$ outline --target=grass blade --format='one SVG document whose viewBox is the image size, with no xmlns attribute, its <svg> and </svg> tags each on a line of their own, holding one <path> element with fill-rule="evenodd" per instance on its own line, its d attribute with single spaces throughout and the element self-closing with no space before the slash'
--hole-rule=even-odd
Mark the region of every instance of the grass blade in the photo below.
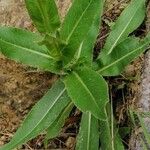
<svg viewBox="0 0 150 150">
<path fill-rule="evenodd" d="M 149 146 L 150 144 L 150 134 L 147 128 L 149 127 L 146 127 L 144 119 L 137 113 L 136 113 L 140 122 L 140 124 L 142 128 L 146 141 L 148 144 Z"/>
</svg>

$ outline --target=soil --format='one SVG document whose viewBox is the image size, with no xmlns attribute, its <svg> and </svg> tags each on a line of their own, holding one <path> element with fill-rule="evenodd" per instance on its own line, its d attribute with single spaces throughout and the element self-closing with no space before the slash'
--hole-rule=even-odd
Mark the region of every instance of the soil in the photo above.
<svg viewBox="0 0 150 150">
<path fill-rule="evenodd" d="M 0 119 L 0 146 L 8 142 L 11 138 L 24 118 L 26 114 L 30 111 L 32 107 L 44 94 L 51 86 L 54 82 L 56 78 L 53 74 L 36 70 L 20 64 L 8 59 L 1 55 L 0 56 Z M 141 57 L 127 67 L 127 68 L 123 75 L 118 77 L 114 79 L 110 79 L 110 84 L 113 88 L 112 93 L 114 99 L 121 100 L 121 104 L 115 101 L 116 108 L 115 111 L 117 115 L 116 117 L 119 123 L 123 124 L 126 120 L 126 107 L 132 104 L 136 103 L 139 87 L 141 72 L 143 61 L 143 57 Z M 0 25 L 14 26 L 27 29 L 33 31 L 35 29 L 25 9 L 24 0 L 0 0 Z M 105 8 L 105 12 L 103 18 L 103 25 L 102 31 L 98 38 L 95 48 L 96 52 L 101 48 L 107 36 L 108 29 L 107 22 L 110 21 L 114 21 L 115 19 L 120 13 L 130 0 L 113 0 L 115 1 L 108 0 Z M 78 115 L 73 115 L 76 117 L 71 118 L 71 123 L 67 126 L 67 130 L 69 129 L 70 133 L 69 135 L 63 134 L 63 132 L 61 136 L 54 139 L 49 142 L 48 149 L 74 149 L 75 145 L 75 138 L 78 131 L 78 125 L 79 121 Z M 43 134 L 18 149 L 44 149 L 43 144 Z M 62 21 L 71 3 L 71 0 L 58 0 L 57 2 Z M 127 100 L 123 101 L 124 97 Z M 78 111 L 75 113 L 78 114 Z M 119 97 L 116 96 L 119 95 Z"/>
</svg>

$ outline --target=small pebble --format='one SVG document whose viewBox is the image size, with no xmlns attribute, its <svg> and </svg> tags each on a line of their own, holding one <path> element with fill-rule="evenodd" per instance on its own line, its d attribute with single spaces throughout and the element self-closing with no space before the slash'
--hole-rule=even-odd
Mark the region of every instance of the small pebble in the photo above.
<svg viewBox="0 0 150 150">
<path fill-rule="evenodd" d="M 68 148 L 72 148 L 75 144 L 75 140 L 77 140 L 73 137 L 69 137 L 66 142 L 67 149 Z"/>
</svg>

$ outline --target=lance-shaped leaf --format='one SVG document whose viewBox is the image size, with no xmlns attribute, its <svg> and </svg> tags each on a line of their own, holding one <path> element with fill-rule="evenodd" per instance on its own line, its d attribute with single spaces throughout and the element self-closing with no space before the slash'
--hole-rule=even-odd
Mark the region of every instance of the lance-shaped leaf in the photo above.
<svg viewBox="0 0 150 150">
<path fill-rule="evenodd" d="M 60 36 L 62 40 L 66 41 L 67 45 L 62 50 L 62 51 L 64 55 L 64 62 L 65 66 L 67 64 L 73 59 L 76 52 L 79 47 L 86 37 L 90 29 L 93 24 L 94 19 L 96 15 L 99 11 L 99 16 L 101 16 L 100 12 L 102 12 L 101 9 L 103 5 L 104 1 L 103 0 L 99 1 L 95 0 L 74 0 L 72 6 L 70 9 L 65 19 L 61 29 L 60 32 Z"/>
<path fill-rule="evenodd" d="M 100 30 L 101 16 L 103 12 L 103 2 L 100 6 L 99 4 L 100 7 L 98 11 L 96 13 L 95 18 L 93 18 L 93 23 L 87 35 L 86 36 L 86 37 L 83 42 L 82 47 L 82 48 L 81 52 L 80 57 L 84 59 L 84 61 L 91 66 L 93 59 L 93 51 L 94 45 L 95 43 Z"/>
<path fill-rule="evenodd" d="M 112 134 L 110 133 L 112 133 L 110 125 L 110 123 L 107 119 L 107 121 L 100 121 L 100 138 L 101 146 L 101 150 L 106 149 L 114 150 L 112 149 L 117 150 L 124 150 L 124 147 L 121 139 L 116 128 L 112 129 L 114 133 L 113 137 Z"/>
<path fill-rule="evenodd" d="M 10 142 L 1 148 L 0 149 L 1 150 L 11 150 L 20 145 L 35 137 L 50 126 L 52 124 L 53 124 L 60 114 L 64 109 L 70 102 L 70 98 L 68 97 L 63 83 L 59 81 L 58 80 L 55 84 L 46 94 L 32 109 L 25 120 L 22 125 L 18 130 Z"/>
<path fill-rule="evenodd" d="M 117 129 L 116 126 L 115 120 L 113 114 L 112 106 L 108 103 L 106 110 L 107 108 L 107 120 L 104 121 L 102 120 L 99 121 L 100 136 L 101 150 L 105 149 L 112 150 L 124 150 L 124 147 L 121 139 Z"/>
<path fill-rule="evenodd" d="M 101 74 L 105 76 L 113 76 L 118 75 L 125 69 L 125 65 L 126 66 L 142 53 L 144 52 L 149 45 L 150 43 L 150 33 L 145 39 L 140 42 L 139 41 L 138 39 L 134 38 L 129 38 L 118 45 L 110 55 L 102 55 L 98 62 L 100 69 L 97 71 Z"/>
<path fill-rule="evenodd" d="M 28 10 L 30 16 L 37 28 L 39 32 L 44 33 L 55 33 L 56 31 L 60 26 L 60 21 L 57 8 L 55 2 L 55 0 L 25 0 L 26 6 Z"/>
<path fill-rule="evenodd" d="M 72 102 L 70 100 L 70 102 L 64 109 L 60 114 L 53 124 L 50 126 L 49 127 L 47 130 L 46 140 L 51 139 L 57 136 L 57 134 L 58 136 L 64 124 L 66 119 L 69 115 L 73 107 L 74 106 Z"/>
<path fill-rule="evenodd" d="M 98 120 L 93 116 L 92 115 L 90 112 L 85 112 L 87 113 L 83 113 L 81 122 L 80 127 L 79 135 L 78 135 L 77 139 L 76 150 L 98 150 L 99 148 L 99 131 Z"/>
<path fill-rule="evenodd" d="M 106 104 L 108 101 L 108 89 L 107 84 L 103 78 L 98 74 L 94 71 L 88 68 L 84 68 L 83 66 L 82 70 L 72 71 L 69 75 L 64 78 L 64 81 L 68 94 L 71 98 L 74 103 L 81 111 L 86 112 L 88 111 L 92 113 L 96 118 L 104 120 L 106 119 L 106 115 L 105 108 Z"/>
<path fill-rule="evenodd" d="M 118 19 L 113 27 L 112 31 L 111 31 L 109 36 L 108 37 L 104 46 L 103 53 L 108 54 L 110 54 L 116 46 L 118 44 L 127 38 L 129 34 L 135 30 L 143 21 L 145 16 L 145 0 L 132 0 L 132 1 L 127 8 L 123 11 L 121 15 Z"/>
<path fill-rule="evenodd" d="M 59 67 L 57 62 L 56 62 L 55 58 L 51 57 L 47 52 L 47 48 L 44 46 L 40 46 L 39 47 L 38 42 L 42 40 L 42 37 L 39 35 L 35 33 L 30 32 L 25 30 L 15 28 L 7 27 L 0 27 L 0 52 L 2 53 L 9 58 L 14 60 L 28 65 L 34 67 L 44 70 L 50 71 L 53 72 L 58 72 Z"/>
</svg>

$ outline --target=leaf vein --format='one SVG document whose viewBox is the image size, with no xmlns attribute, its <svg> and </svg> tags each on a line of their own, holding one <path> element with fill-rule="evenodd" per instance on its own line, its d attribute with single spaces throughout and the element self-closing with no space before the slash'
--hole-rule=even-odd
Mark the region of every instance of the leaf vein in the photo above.
<svg viewBox="0 0 150 150">
<path fill-rule="evenodd" d="M 31 53 L 33 53 L 44 57 L 50 59 L 56 59 L 54 58 L 49 55 L 36 51 L 32 49 L 26 48 L 22 46 L 14 44 L 15 43 L 11 43 L 5 40 L 1 39 L 0 38 L 1 41 L 12 46 L 22 49 Z"/>
</svg>

